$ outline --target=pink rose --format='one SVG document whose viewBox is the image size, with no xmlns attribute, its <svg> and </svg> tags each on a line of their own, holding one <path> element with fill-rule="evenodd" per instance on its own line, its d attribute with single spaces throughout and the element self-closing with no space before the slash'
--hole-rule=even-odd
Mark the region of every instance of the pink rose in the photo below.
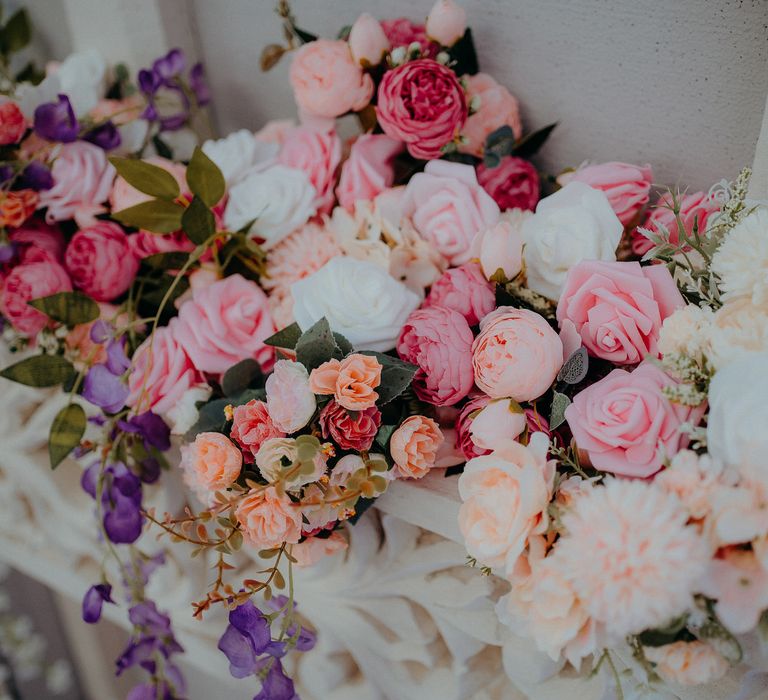
<svg viewBox="0 0 768 700">
<path fill-rule="evenodd" d="M 361 451 L 370 449 L 381 422 L 381 414 L 378 408 L 373 406 L 361 411 L 349 411 L 332 399 L 320 412 L 319 418 L 323 439 L 332 439 L 342 450 L 350 450 Z"/>
<path fill-rule="evenodd" d="M 112 222 L 100 221 L 94 225 L 78 231 L 71 240 L 66 250 L 65 264 L 74 285 L 96 301 L 110 301 L 124 293 L 131 285 L 138 271 L 139 263 L 133 254 L 126 235 L 120 226 Z"/>
<path fill-rule="evenodd" d="M 109 195 L 109 201 L 112 211 L 119 211 L 153 199 L 152 197 L 136 189 L 121 177 L 116 176 Z M 158 156 L 153 156 L 143 160 L 158 167 L 171 174 L 177 182 L 182 194 L 188 190 L 186 179 L 186 166 Z"/>
<path fill-rule="evenodd" d="M 293 503 L 287 495 L 280 495 L 273 485 L 263 489 L 251 491 L 237 506 L 236 517 L 241 526 L 245 541 L 258 549 L 266 549 L 278 547 L 284 543 L 297 544 L 301 536 L 302 515 L 299 506 Z"/>
<path fill-rule="evenodd" d="M 474 375 L 477 386 L 492 398 L 512 398 L 519 402 L 534 400 L 546 392 L 554 381 L 563 363 L 562 341 L 542 316 L 532 311 L 510 307 L 499 307 L 484 318 L 480 325 L 480 332 L 472 346 Z"/>
<path fill-rule="evenodd" d="M 502 159 L 501 163 L 495 168 L 489 168 L 481 163 L 477 168 L 477 178 L 479 183 L 494 200 L 502 211 L 512 209 L 521 209 L 529 211 L 534 211 L 540 195 L 540 185 L 538 172 L 530 162 L 520 158 L 510 156 Z"/>
<path fill-rule="evenodd" d="M 318 213 L 329 213 L 334 205 L 334 193 L 335 173 L 341 159 L 341 141 L 334 130 L 317 129 L 307 126 L 301 126 L 287 132 L 284 143 L 278 157 L 279 162 L 285 165 L 305 172 L 317 194 L 315 201 Z"/>
<path fill-rule="evenodd" d="M 348 39 L 350 49 L 355 60 L 363 67 L 378 66 L 390 48 L 390 43 L 380 22 L 368 13 L 363 13 L 355 21 L 351 28 Z"/>
<path fill-rule="evenodd" d="M 141 259 L 160 253 L 173 252 L 189 252 L 195 249 L 195 245 L 189 239 L 183 231 L 179 231 L 168 234 L 157 234 L 141 230 L 128 236 L 128 242 L 133 253 L 136 258 Z"/>
<path fill-rule="evenodd" d="M 74 218 L 80 227 L 88 226 L 95 221 L 95 215 L 105 212 L 104 203 L 108 197 L 116 170 L 107 160 L 103 149 L 84 141 L 63 144 L 52 166 L 52 175 L 55 183 L 53 188 L 39 192 L 39 207 L 47 207 L 46 218 L 48 222 L 68 220 Z"/>
<path fill-rule="evenodd" d="M 563 185 L 573 181 L 578 181 L 605 192 L 615 213 L 625 227 L 631 224 L 649 200 L 649 194 L 653 179 L 651 165 L 639 166 L 618 162 L 609 162 L 584 167 L 572 173 L 566 173 L 557 180 Z"/>
<path fill-rule="evenodd" d="M 452 0 L 436 0 L 427 18 L 425 27 L 427 35 L 442 46 L 450 47 L 463 37 L 466 30 L 466 11 Z"/>
<path fill-rule="evenodd" d="M 426 56 L 434 57 L 437 53 L 439 47 L 428 39 L 424 24 L 417 24 L 406 18 L 402 17 L 400 18 L 382 20 L 381 25 L 387 37 L 392 48 L 401 47 L 408 47 L 413 43 L 417 43 L 421 46 L 421 50 Z"/>
<path fill-rule="evenodd" d="M 693 408 L 671 402 L 662 392 L 663 387 L 676 385 L 675 381 L 654 365 L 644 361 L 632 373 L 622 369 L 615 369 L 603 379 L 578 393 L 564 413 L 579 449 L 586 451 L 590 462 L 596 469 L 630 477 L 647 478 L 661 469 L 665 458 L 671 458 L 688 443 L 688 437 L 679 429 L 685 423 L 697 424 L 705 407 Z"/>
<path fill-rule="evenodd" d="M 524 221 L 530 214 L 521 210 L 514 210 L 503 213 L 501 220 L 493 226 L 483 231 L 474 239 L 472 247 L 472 255 L 479 258 L 481 269 L 486 278 L 498 281 L 499 269 L 506 280 L 514 279 L 521 271 L 523 266 L 523 248 L 522 225 Z"/>
<path fill-rule="evenodd" d="M 10 273 L 2 286 L 1 306 L 3 314 L 17 331 L 30 337 L 37 335 L 49 322 L 48 316 L 28 305 L 29 301 L 72 289 L 70 280 L 65 269 L 54 260 L 42 260 L 38 262 L 23 263 L 15 267 Z"/>
<path fill-rule="evenodd" d="M 673 279 L 666 266 L 656 265 L 642 267 L 636 262 L 590 261 L 579 262 L 569 271 L 557 310 L 557 318 L 562 327 L 565 319 L 572 321 L 590 354 L 618 365 L 640 363 L 648 353 L 654 357 L 659 357 L 658 338 L 662 322 L 685 303 Z"/>
<path fill-rule="evenodd" d="M 406 143 L 409 153 L 416 158 L 425 159 L 439 158 L 442 154 L 442 148 L 456 138 L 467 118 L 467 101 L 462 87 L 453 71 L 432 59 L 418 59 L 404 64 L 385 73 L 379 85 L 376 112 L 380 126 L 387 135 Z"/>
<path fill-rule="evenodd" d="M 495 225 L 499 221 L 500 211 L 495 202 L 478 184 L 474 170 L 471 166 L 439 160 L 429 162 L 423 173 L 415 174 L 406 187 L 403 204 L 404 215 L 410 218 L 418 233 L 431 244 L 453 265 L 459 265 L 470 260 L 473 240 L 480 232 Z"/>
<path fill-rule="evenodd" d="M 265 367 L 270 367 L 274 351 L 262 342 L 275 331 L 270 315 L 267 296 L 255 283 L 235 274 L 206 287 L 194 291 L 191 299 L 181 305 L 175 336 L 185 349 L 197 369 L 202 372 L 221 374 L 239 361 L 249 358 L 256 359 Z"/>
<path fill-rule="evenodd" d="M 11 101 L 0 104 L 0 145 L 8 145 L 18 143 L 23 136 L 26 130 L 26 121 L 22 112 L 16 103 Z"/>
<path fill-rule="evenodd" d="M 245 404 L 235 407 L 233 413 L 233 423 L 230 435 L 244 451 L 254 459 L 262 443 L 269 438 L 286 437 L 284 433 L 275 426 L 269 415 L 266 402 L 251 400 Z"/>
<path fill-rule="evenodd" d="M 349 157 L 342 166 L 339 182 L 336 192 L 340 205 L 350 211 L 354 210 L 355 202 L 359 200 L 371 200 L 391 186 L 394 180 L 393 159 L 402 150 L 403 144 L 383 134 L 362 134 L 352 145 Z"/>
<path fill-rule="evenodd" d="M 201 373 L 196 370 L 191 360 L 176 337 L 178 319 L 173 318 L 168 326 L 157 328 L 151 337 L 146 339 L 138 348 L 134 354 L 128 381 L 130 393 L 126 403 L 138 413 L 150 410 L 163 415 L 178 405 L 183 395 L 192 387 L 207 386 Z"/>
<path fill-rule="evenodd" d="M 435 421 L 424 416 L 416 415 L 407 418 L 392 434 L 389 445 L 391 455 L 395 464 L 393 471 L 398 478 L 410 478 L 419 479 L 424 477 L 435 465 L 439 448 L 444 440 L 443 434 Z"/>
<path fill-rule="evenodd" d="M 720 204 L 717 200 L 709 199 L 708 194 L 703 192 L 679 196 L 680 216 L 687 234 L 691 234 L 695 221 L 698 225 L 698 231 L 703 232 L 706 228 L 709 217 L 720 210 Z M 669 193 L 665 193 L 659 199 L 656 205 L 646 219 L 642 226 L 654 232 L 659 232 L 661 225 L 669 232 L 670 241 L 674 244 L 678 243 L 678 228 L 677 221 L 671 208 L 673 199 Z M 643 255 L 655 245 L 636 230 L 632 234 L 632 251 L 638 255 Z"/>
<path fill-rule="evenodd" d="M 467 78 L 467 102 L 472 105 L 478 102 L 477 111 L 469 116 L 461 133 L 464 140 L 459 146 L 459 151 L 480 157 L 483 153 L 487 136 L 502 126 L 508 125 L 512 130 L 516 139 L 520 138 L 522 131 L 518 102 L 505 87 L 499 84 L 488 74 L 478 73 Z"/>
<path fill-rule="evenodd" d="M 45 223 L 42 219 L 33 218 L 28 220 L 20 227 L 10 232 L 9 238 L 19 249 L 19 258 L 23 263 L 28 262 L 52 261 L 63 263 L 66 244 L 64 237 L 58 226 Z"/>
<path fill-rule="evenodd" d="M 290 550 L 291 556 L 296 560 L 295 565 L 301 567 L 313 566 L 325 557 L 330 556 L 348 548 L 347 540 L 338 532 L 332 532 L 330 536 L 326 538 L 314 537 L 309 537 L 299 543 L 292 546 Z"/>
<path fill-rule="evenodd" d="M 478 447 L 474 442 L 472 438 L 471 426 L 474 419 L 479 413 L 491 400 L 487 395 L 478 393 L 476 396 L 472 396 L 463 407 L 456 418 L 455 426 L 456 432 L 456 446 L 463 454 L 467 460 L 489 453 L 489 451 Z"/>
<path fill-rule="evenodd" d="M 482 408 L 477 415 L 473 418 L 470 430 L 472 440 L 479 449 L 492 451 L 503 449 L 507 442 L 517 440 L 524 431 L 528 425 L 526 413 L 516 402 L 509 399 L 498 399 L 492 401 Z"/>
<path fill-rule="evenodd" d="M 495 286 L 484 277 L 479 264 L 474 262 L 469 262 L 460 267 L 449 269 L 433 284 L 423 306 L 442 306 L 458 312 L 465 318 L 470 326 L 477 325 L 484 316 L 495 308 Z"/>
<path fill-rule="evenodd" d="M 243 454 L 226 436 L 216 432 L 202 432 L 197 435 L 193 443 L 182 448 L 182 467 L 186 473 L 188 479 L 203 492 L 217 491 L 228 487 L 238 478 L 243 464 Z"/>
<path fill-rule="evenodd" d="M 308 114 L 317 117 L 334 118 L 351 111 L 359 111 L 369 103 L 373 92 L 373 81 L 369 74 L 364 73 L 353 57 L 348 44 L 344 41 L 319 39 L 303 45 L 295 54 L 290 69 L 290 80 L 298 107 Z"/>
<path fill-rule="evenodd" d="M 423 401 L 439 406 L 454 405 L 469 393 L 473 385 L 471 348 L 473 336 L 466 319 L 457 311 L 439 306 L 434 306 L 416 310 L 410 315 L 401 332 L 396 350 L 401 358 L 418 366 L 413 382 L 415 393 Z"/>
<path fill-rule="evenodd" d="M 316 406 L 316 400 L 310 386 L 309 374 L 303 364 L 290 360 L 281 359 L 276 362 L 272 373 L 267 379 L 265 386 L 267 397 L 267 408 L 273 422 L 278 429 L 288 434 L 295 433 L 308 424 L 315 412 Z"/>
<path fill-rule="evenodd" d="M 258 131 L 254 135 L 255 139 L 262 142 L 281 145 L 285 142 L 286 136 L 296 125 L 295 121 L 290 119 L 285 119 L 281 120 L 270 120 Z"/>
</svg>

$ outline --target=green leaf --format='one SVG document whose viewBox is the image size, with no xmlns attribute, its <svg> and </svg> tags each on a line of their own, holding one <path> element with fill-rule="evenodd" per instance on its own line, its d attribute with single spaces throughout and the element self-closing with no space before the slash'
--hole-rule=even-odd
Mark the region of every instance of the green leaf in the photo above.
<svg viewBox="0 0 768 700">
<path fill-rule="evenodd" d="M 78 404 L 70 404 L 59 411 L 52 423 L 49 435 L 48 445 L 51 468 L 55 469 L 70 453 L 73 449 L 79 445 L 86 428 L 86 416 L 82 407 Z"/>
<path fill-rule="evenodd" d="M 557 125 L 556 122 L 545 127 L 522 138 L 514 144 L 512 151 L 512 155 L 522 158 L 528 159 L 537 153 L 548 139 L 551 133 Z"/>
<path fill-rule="evenodd" d="M 514 133 L 512 129 L 509 125 L 503 125 L 492 132 L 486 139 L 484 146 L 484 165 L 488 168 L 493 168 L 498 167 L 503 157 L 510 154 L 514 145 L 515 139 Z"/>
<path fill-rule="evenodd" d="M 189 253 L 178 251 L 167 251 L 169 252 L 159 253 L 143 258 L 141 262 L 154 268 L 165 270 L 181 269 L 188 261 Z"/>
<path fill-rule="evenodd" d="M 553 430 L 560 426 L 565 420 L 565 411 L 571 402 L 570 398 L 564 394 L 556 391 L 555 390 L 553 398 L 549 422 L 549 427 Z"/>
<path fill-rule="evenodd" d="M 376 390 L 379 396 L 377 403 L 380 407 L 391 401 L 401 394 L 409 387 L 418 368 L 417 366 L 399 359 L 382 353 L 371 351 L 364 351 L 360 354 L 375 356 L 382 366 L 381 383 Z"/>
<path fill-rule="evenodd" d="M 185 209 L 181 219 L 182 228 L 190 240 L 199 245 L 204 243 L 216 233 L 216 227 L 214 215 L 205 203 L 196 195 L 195 196 L 189 206 Z"/>
<path fill-rule="evenodd" d="M 168 159 L 173 159 L 173 152 L 169 145 L 158 135 L 155 135 L 152 139 L 153 145 L 156 151 L 159 156 Z"/>
<path fill-rule="evenodd" d="M 54 355 L 37 355 L 25 359 L 0 371 L 0 377 L 22 384 L 34 387 L 49 387 L 64 383 L 75 377 L 75 370 L 72 364 L 63 357 Z"/>
<path fill-rule="evenodd" d="M 185 211 L 184 207 L 173 202 L 155 199 L 112 213 L 112 217 L 124 225 L 147 230 L 158 234 L 169 233 L 179 230 L 182 226 L 182 217 Z"/>
<path fill-rule="evenodd" d="M 30 42 L 32 33 L 31 24 L 26 10 L 20 9 L 12 15 L 1 31 L 3 51 L 6 55 L 18 52 L 27 46 Z"/>
<path fill-rule="evenodd" d="M 465 464 L 461 464 L 449 467 L 444 470 L 444 478 L 447 477 L 463 473 Z"/>
<path fill-rule="evenodd" d="M 302 334 L 295 346 L 297 360 L 310 370 L 333 358 L 335 353 L 339 350 L 327 320 L 324 316 L 309 329 Z"/>
<path fill-rule="evenodd" d="M 16 82 L 28 82 L 34 85 L 40 84 L 45 77 L 45 73 L 36 66 L 34 62 L 30 61 L 16 74 L 15 78 Z"/>
<path fill-rule="evenodd" d="M 396 429 L 397 425 L 381 425 L 375 437 L 375 442 L 382 450 L 386 450 L 392 434 Z"/>
<path fill-rule="evenodd" d="M 580 383 L 587 375 L 589 364 L 587 350 L 582 346 L 572 353 L 561 369 L 557 376 L 557 380 L 565 382 L 567 384 L 574 385 Z"/>
<path fill-rule="evenodd" d="M 29 305 L 44 313 L 52 319 L 68 326 L 72 326 L 91 322 L 98 318 L 100 312 L 97 303 L 83 293 L 75 291 L 73 292 L 62 292 L 29 301 Z"/>
<path fill-rule="evenodd" d="M 171 174 L 162 168 L 142 160 L 117 157 L 110 157 L 109 160 L 116 169 L 119 175 L 125 179 L 128 183 L 141 192 L 163 200 L 171 201 L 180 196 L 179 184 Z"/>
<path fill-rule="evenodd" d="M 342 359 L 347 355 L 353 352 L 354 349 L 351 343 L 340 333 L 334 332 L 333 336 L 335 340 L 339 351 L 339 355 L 336 359 Z"/>
<path fill-rule="evenodd" d="M 189 441 L 194 440 L 197 435 L 202 432 L 224 432 L 228 421 L 224 413 L 225 407 L 231 403 L 231 400 L 227 398 L 212 400 L 200 407 L 198 421 L 188 432 L 185 437 Z"/>
<path fill-rule="evenodd" d="M 221 386 L 223 392 L 225 396 L 230 397 L 236 396 L 244 391 L 257 385 L 263 380 L 263 374 L 260 366 L 258 362 L 249 358 L 239 362 L 226 371 L 222 379 Z"/>
<path fill-rule="evenodd" d="M 218 166 L 205 154 L 200 147 L 196 147 L 187 168 L 186 175 L 187 182 L 193 194 L 198 197 L 209 207 L 215 206 L 223 197 L 226 189 L 226 182 Z"/>
<path fill-rule="evenodd" d="M 263 342 L 267 345 L 279 348 L 294 350 L 302 332 L 298 324 L 294 322 L 272 335 Z"/>
</svg>

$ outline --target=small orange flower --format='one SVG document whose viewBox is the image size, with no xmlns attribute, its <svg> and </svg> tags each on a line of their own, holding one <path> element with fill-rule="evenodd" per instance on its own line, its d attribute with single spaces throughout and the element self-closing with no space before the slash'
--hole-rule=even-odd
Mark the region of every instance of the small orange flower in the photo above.
<svg viewBox="0 0 768 700">
<path fill-rule="evenodd" d="M 32 190 L 21 190 L 19 191 L 11 191 L 0 194 L 0 226 L 4 226 L 16 228 L 20 226 L 35 212 L 38 202 L 38 194 Z"/>
</svg>

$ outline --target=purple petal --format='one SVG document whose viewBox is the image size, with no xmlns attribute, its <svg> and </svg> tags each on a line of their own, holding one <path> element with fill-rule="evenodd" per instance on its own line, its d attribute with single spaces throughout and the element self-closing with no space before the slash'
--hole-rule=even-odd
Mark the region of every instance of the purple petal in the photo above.
<svg viewBox="0 0 768 700">
<path fill-rule="evenodd" d="M 79 126 L 70 102 L 66 95 L 58 94 L 58 102 L 43 103 L 36 108 L 34 114 L 34 131 L 41 137 L 50 141 L 56 141 L 67 143 L 75 141 L 79 133 Z"/>
<path fill-rule="evenodd" d="M 0 264 L 5 264 L 9 263 L 15 259 L 16 255 L 16 245 L 12 244 L 2 245 L 0 247 Z"/>
<path fill-rule="evenodd" d="M 83 136 L 84 140 L 92 143 L 106 151 L 114 149 L 120 146 L 121 142 L 121 137 L 120 133 L 115 125 L 112 121 L 108 121 L 91 130 Z"/>
<path fill-rule="evenodd" d="M 134 542 L 140 537 L 143 521 L 139 506 L 130 499 L 121 496 L 116 499 L 112 508 L 104 514 L 104 527 L 109 540 L 116 544 L 129 544 Z"/>
<path fill-rule="evenodd" d="M 147 95 L 153 95 L 162 83 L 159 77 L 153 70 L 143 69 L 138 72 L 138 82 L 141 92 Z"/>
<path fill-rule="evenodd" d="M 238 678 L 244 678 L 254 674 L 257 668 L 257 661 L 256 656 L 247 638 L 230 624 L 226 629 L 218 643 L 218 649 L 224 653 L 230 664 L 230 672 L 233 677 Z"/>
<path fill-rule="evenodd" d="M 126 670 L 151 658 L 157 648 L 157 641 L 153 638 L 143 638 L 136 641 L 131 641 L 121 655 L 116 661 L 116 675 L 119 676 Z"/>
<path fill-rule="evenodd" d="M 130 392 L 127 386 L 103 364 L 96 364 L 90 368 L 84 380 L 82 394 L 88 401 L 110 413 L 115 413 L 123 408 Z"/>
<path fill-rule="evenodd" d="M 0 167 L 0 184 L 5 183 L 13 177 L 14 173 L 14 168 L 10 165 L 4 165 Z"/>
<path fill-rule="evenodd" d="M 153 64 L 153 71 L 161 80 L 166 81 L 177 76 L 183 71 L 186 64 L 186 60 L 183 51 L 177 47 L 168 52 L 165 56 L 157 59 Z"/>
<path fill-rule="evenodd" d="M 118 340 L 111 340 L 108 344 L 106 350 L 107 354 L 106 367 L 113 374 L 119 376 L 123 375 L 130 367 L 131 363 L 125 352 L 126 338 L 124 336 Z"/>
<path fill-rule="evenodd" d="M 253 700 L 299 700 L 298 696 L 295 691 L 293 681 L 285 675 L 281 663 L 276 660 L 271 666 L 267 675 L 263 682 L 262 688 L 259 694 Z"/>
<path fill-rule="evenodd" d="M 81 486 L 85 492 L 95 499 L 97 491 L 97 485 L 101 466 L 99 462 L 95 462 L 84 471 L 81 477 Z"/>
<path fill-rule="evenodd" d="M 247 638 L 253 650 L 257 654 L 262 653 L 271 640 L 271 635 L 269 621 L 250 600 L 234 609 L 229 614 L 229 621 L 231 625 Z"/>
<path fill-rule="evenodd" d="M 97 584 L 89 588 L 84 597 L 82 603 L 82 617 L 85 622 L 91 624 L 98 622 L 101 616 L 102 608 L 104 602 L 115 603 L 111 596 L 111 590 L 112 588 L 110 584 Z"/>
<path fill-rule="evenodd" d="M 50 168 L 44 164 L 38 161 L 31 161 L 23 171 L 19 183 L 21 187 L 28 188 L 37 191 L 47 190 L 52 188 L 54 184 L 54 180 Z"/>
<path fill-rule="evenodd" d="M 109 340 L 112 336 L 114 332 L 113 326 L 109 323 L 100 319 L 94 321 L 90 330 L 90 339 L 95 343 L 101 344 Z"/>
<path fill-rule="evenodd" d="M 157 482 L 160 476 L 161 470 L 159 461 L 155 458 L 149 457 L 140 462 L 141 471 L 139 476 L 142 482 L 146 484 L 152 484 Z"/>
<path fill-rule="evenodd" d="M 197 103 L 200 107 L 206 105 L 211 101 L 211 96 L 209 87 L 205 77 L 204 67 L 201 63 L 196 63 L 192 68 L 190 72 L 190 86 L 194 92 Z"/>
<path fill-rule="evenodd" d="M 130 420 L 131 424 L 138 427 L 138 431 L 149 445 L 161 451 L 165 451 L 170 449 L 170 429 L 163 419 L 158 415 L 148 410 L 147 412 L 134 416 Z"/>
<path fill-rule="evenodd" d="M 126 697 L 126 700 L 157 700 L 157 689 L 155 685 L 151 683 L 142 683 L 142 684 L 135 686 L 131 689 Z"/>
<path fill-rule="evenodd" d="M 172 634 L 170 617 L 157 610 L 156 604 L 152 600 L 147 600 L 132 606 L 129 610 L 129 619 L 132 624 L 141 628 L 153 636 L 159 637 Z"/>
</svg>

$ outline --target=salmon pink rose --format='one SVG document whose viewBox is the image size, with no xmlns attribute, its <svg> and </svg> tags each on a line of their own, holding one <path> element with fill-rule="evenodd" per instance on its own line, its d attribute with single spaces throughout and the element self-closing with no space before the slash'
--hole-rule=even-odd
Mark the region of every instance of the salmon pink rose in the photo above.
<svg viewBox="0 0 768 700">
<path fill-rule="evenodd" d="M 224 435 L 214 432 L 202 432 L 197 435 L 193 443 L 185 447 L 182 459 L 183 465 L 188 477 L 195 481 L 202 490 L 211 491 L 216 491 L 229 487 L 238 477 L 242 468 L 243 458 L 241 451 Z"/>
<path fill-rule="evenodd" d="M 557 317 L 562 329 L 565 319 L 572 322 L 590 354 L 618 365 L 639 363 L 648 355 L 659 357 L 658 339 L 662 322 L 685 303 L 671 275 L 666 266 L 656 265 L 642 267 L 636 262 L 582 261 L 571 269 L 566 280 L 557 310 Z"/>
<path fill-rule="evenodd" d="M 267 368 L 272 364 L 273 350 L 262 342 L 275 332 L 270 314 L 266 294 L 255 283 L 236 274 L 194 291 L 191 299 L 181 305 L 175 335 L 199 371 L 220 374 L 241 360 L 254 358 Z"/>
<path fill-rule="evenodd" d="M 278 360 L 275 364 L 273 372 L 267 379 L 265 386 L 267 397 L 267 408 L 272 421 L 277 428 L 287 434 L 295 433 L 306 425 L 312 417 L 316 408 L 316 399 L 310 387 L 309 376 L 303 364 L 289 360 Z"/>
<path fill-rule="evenodd" d="M 455 140 L 467 119 L 467 101 L 462 87 L 453 71 L 433 59 L 424 58 L 408 62 L 385 73 L 378 89 L 376 112 L 380 126 L 388 136 L 406 143 L 409 152 L 413 157 L 427 160 L 441 157 L 443 147 Z"/>
<path fill-rule="evenodd" d="M 656 647 L 650 646 L 643 649 L 646 658 L 654 664 L 654 669 L 665 681 L 681 685 L 690 686 L 700 685 L 713 682 L 724 676 L 730 668 L 730 663 L 711 645 L 703 641 L 696 640 L 692 641 L 680 641 Z"/>
<path fill-rule="evenodd" d="M 536 168 L 528 161 L 513 156 L 509 156 L 502 159 L 501 163 L 496 167 L 488 167 L 481 163 L 477 167 L 477 174 L 478 182 L 494 200 L 502 211 L 513 209 L 519 209 L 527 211 L 534 211 L 539 200 L 540 190 L 539 176 Z"/>
<path fill-rule="evenodd" d="M 278 429 L 270 417 L 266 403 L 258 400 L 252 400 L 243 405 L 236 406 L 233 411 L 233 423 L 230 434 L 231 438 L 248 454 L 254 459 L 262 443 L 269 438 L 284 437 L 285 433 Z"/>
<path fill-rule="evenodd" d="M 339 182 L 336 192 L 340 205 L 349 211 L 353 211 L 357 200 L 371 200 L 391 186 L 394 180 L 393 159 L 404 148 L 401 142 L 383 134 L 362 134 L 352 145 L 349 156 L 342 166 Z"/>
<path fill-rule="evenodd" d="M 8 101 L 0 104 L 0 145 L 8 145 L 18 143 L 23 136 L 26 130 L 26 121 L 21 110 L 15 102 Z"/>
<path fill-rule="evenodd" d="M 467 321 L 470 326 L 477 325 L 481 319 L 495 307 L 495 286 L 485 278 L 479 264 L 471 261 L 459 267 L 447 270 L 432 286 L 429 294 L 424 303 L 424 307 L 435 306 L 442 306 L 459 312 Z"/>
<path fill-rule="evenodd" d="M 562 341 L 542 316 L 532 311 L 510 307 L 499 307 L 481 321 L 479 334 L 472 345 L 474 375 L 477 386 L 492 398 L 512 398 L 518 402 L 534 400 L 546 392 L 554 381 L 563 363 Z"/>
<path fill-rule="evenodd" d="M 395 463 L 394 473 L 397 477 L 419 479 L 424 477 L 435 464 L 438 450 L 444 439 L 443 435 L 436 422 L 429 418 L 419 415 L 408 417 L 393 433 L 390 440 L 390 452 Z"/>
<path fill-rule="evenodd" d="M 333 359 L 312 370 L 310 377 L 310 386 L 314 394 L 323 395 L 333 395 L 340 405 L 352 411 L 360 411 L 374 406 L 378 396 L 375 388 L 379 386 L 381 379 L 382 366 L 374 356 L 352 354 L 340 361 Z"/>
<path fill-rule="evenodd" d="M 299 507 L 295 506 L 286 495 L 279 495 L 274 485 L 266 488 L 252 491 L 238 504 L 235 515 L 242 528 L 245 542 L 259 549 L 269 549 L 278 547 L 284 543 L 297 544 L 301 536 L 302 515 Z"/>
<path fill-rule="evenodd" d="M 472 360 L 472 347 L 473 335 L 465 318 L 456 311 L 440 306 L 433 306 L 420 309 L 412 313 L 403 327 L 397 346 L 397 352 L 401 358 L 418 366 L 413 381 L 414 392 L 422 401 L 438 406 L 452 406 L 469 394 L 473 385 Z"/>
<path fill-rule="evenodd" d="M 333 440 L 342 450 L 350 450 L 361 451 L 370 449 L 381 422 L 381 413 L 375 406 L 359 411 L 349 411 L 332 399 L 320 412 L 319 419 L 323 438 Z"/>
<path fill-rule="evenodd" d="M 684 424 L 697 424 L 704 411 L 704 406 L 694 408 L 671 402 L 663 393 L 664 386 L 673 386 L 677 383 L 654 364 L 643 362 L 632 372 L 616 368 L 604 378 L 578 393 L 565 411 L 565 416 L 579 449 L 586 451 L 590 462 L 596 469 L 628 477 L 646 478 L 661 470 L 665 459 L 671 458 L 688 443 L 688 437 L 681 429 Z"/>
<path fill-rule="evenodd" d="M 469 116 L 462 131 L 463 140 L 459 147 L 459 151 L 481 157 L 484 151 L 486 137 L 503 126 L 509 126 L 518 140 L 522 134 L 522 126 L 520 118 L 518 101 L 506 88 L 498 83 L 489 74 L 479 73 L 467 77 L 467 100 L 470 104 L 477 103 L 477 111 Z"/>
<path fill-rule="evenodd" d="M 297 105 L 307 114 L 318 117 L 333 118 L 351 111 L 358 111 L 364 108 L 369 102 L 373 92 L 373 79 L 358 66 L 346 41 L 320 39 L 305 44 L 295 53 L 290 69 L 290 80 Z"/>
</svg>

